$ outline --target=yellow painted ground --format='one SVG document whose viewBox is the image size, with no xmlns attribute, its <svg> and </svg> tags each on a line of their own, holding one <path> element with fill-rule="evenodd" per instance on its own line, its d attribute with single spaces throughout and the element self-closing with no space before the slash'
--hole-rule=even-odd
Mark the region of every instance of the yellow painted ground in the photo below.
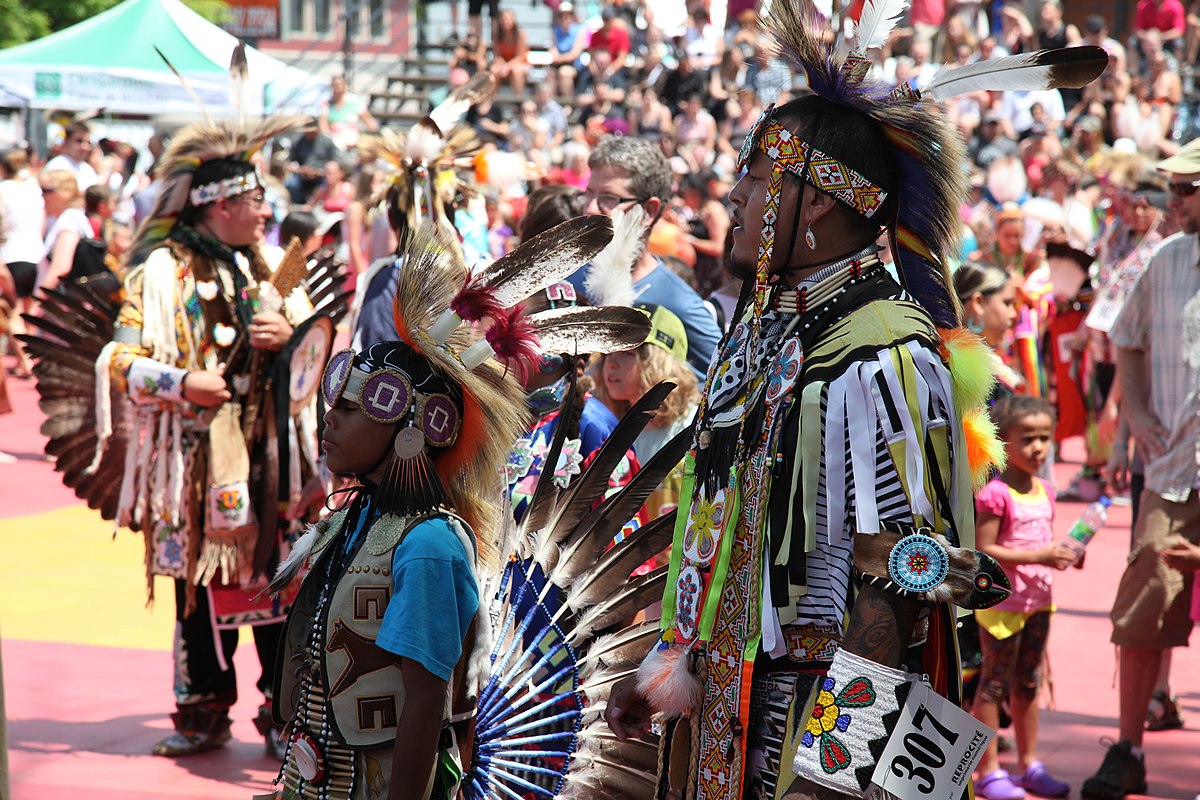
<svg viewBox="0 0 1200 800">
<path fill-rule="evenodd" d="M 113 538 L 112 525 L 82 503 L 49 512 L 0 520 L 0 628 L 5 638 L 170 651 L 174 624 L 173 586 L 169 579 L 157 578 L 155 604 L 147 609 L 141 535 L 122 530 Z"/>
</svg>

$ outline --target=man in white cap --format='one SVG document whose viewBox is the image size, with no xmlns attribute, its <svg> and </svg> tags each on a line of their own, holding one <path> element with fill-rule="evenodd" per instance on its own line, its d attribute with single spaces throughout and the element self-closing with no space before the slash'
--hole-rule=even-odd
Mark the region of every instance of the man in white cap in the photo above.
<svg viewBox="0 0 1200 800">
<path fill-rule="evenodd" d="M 1193 623 L 1189 616 L 1194 582 L 1159 555 L 1200 543 L 1200 495 L 1197 491 L 1196 458 L 1200 429 L 1200 338 L 1185 332 L 1200 330 L 1200 165 L 1200 139 L 1195 139 L 1157 167 L 1168 176 L 1169 205 L 1183 233 L 1164 242 L 1136 283 L 1108 336 L 1118 348 L 1117 369 L 1123 393 L 1123 412 L 1145 460 L 1145 487 L 1134 532 L 1134 546 L 1110 613 L 1114 628 L 1111 640 L 1120 647 L 1119 739 L 1108 751 L 1099 770 L 1082 785 L 1081 796 L 1098 800 L 1119 800 L 1128 794 L 1147 791 L 1142 745 L 1145 710 L 1153 692 L 1165 648 L 1186 646 Z"/>
</svg>

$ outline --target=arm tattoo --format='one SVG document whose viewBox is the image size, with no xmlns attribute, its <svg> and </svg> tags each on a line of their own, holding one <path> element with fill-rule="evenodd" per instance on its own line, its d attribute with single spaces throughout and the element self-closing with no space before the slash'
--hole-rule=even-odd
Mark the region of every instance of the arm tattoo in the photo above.
<svg viewBox="0 0 1200 800">
<path fill-rule="evenodd" d="M 864 583 L 859 592 L 845 636 L 843 647 L 852 653 L 885 666 L 896 668 L 900 666 L 910 641 L 921 603 L 913 599 L 901 597 Z"/>
</svg>

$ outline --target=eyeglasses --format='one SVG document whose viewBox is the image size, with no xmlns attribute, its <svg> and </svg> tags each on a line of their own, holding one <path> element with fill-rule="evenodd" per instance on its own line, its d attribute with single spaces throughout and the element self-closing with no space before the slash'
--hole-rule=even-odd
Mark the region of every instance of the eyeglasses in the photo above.
<svg viewBox="0 0 1200 800">
<path fill-rule="evenodd" d="M 633 197 L 622 197 L 607 193 L 597 193 L 589 191 L 584 191 L 581 196 L 585 208 L 595 201 L 597 208 L 604 214 L 610 213 L 618 206 L 625 203 L 642 203 L 649 199 L 649 196 Z"/>
<path fill-rule="evenodd" d="M 1168 187 L 1171 194 L 1177 197 L 1192 197 L 1200 188 L 1200 180 L 1187 182 L 1169 182 Z"/>
<path fill-rule="evenodd" d="M 247 193 L 230 198 L 229 202 L 241 202 L 256 208 L 261 208 L 269 203 L 268 199 L 265 194 L 251 194 Z"/>
</svg>

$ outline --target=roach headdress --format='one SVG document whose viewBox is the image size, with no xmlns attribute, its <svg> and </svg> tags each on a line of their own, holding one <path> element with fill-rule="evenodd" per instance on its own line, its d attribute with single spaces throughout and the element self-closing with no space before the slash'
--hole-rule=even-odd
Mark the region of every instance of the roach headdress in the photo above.
<svg viewBox="0 0 1200 800">
<path fill-rule="evenodd" d="M 966 91 L 1079 87 L 1098 77 L 1109 61 L 1103 49 L 1089 46 L 1045 51 L 939 71 L 925 95 L 903 84 L 898 90 L 867 77 L 870 61 L 867 50 L 883 45 L 907 4 L 904 0 L 868 0 L 855 31 L 856 44 L 846 58 L 834 57 L 846 47 L 827 48 L 821 35 L 825 27 L 806 0 L 777 0 L 763 24 L 776 43 L 781 57 L 796 71 L 806 73 L 813 95 L 766 109 L 744 142 L 739 165 L 743 167 L 760 151 L 773 161 L 756 266 L 755 306 L 760 315 L 765 304 L 771 272 L 791 254 L 776 250 L 793 246 L 796 232 L 780 225 L 798 210 L 799 190 L 794 200 L 785 194 L 784 174 L 790 174 L 837 199 L 864 219 L 877 223 L 889 235 L 901 281 L 940 327 L 955 327 L 960 312 L 944 258 L 956 248 L 960 232 L 958 208 L 966 193 L 965 150 L 960 136 L 938 103 Z"/>
<path fill-rule="evenodd" d="M 465 518 L 476 532 L 481 560 L 485 564 L 496 557 L 495 516 L 501 471 L 513 442 L 527 429 L 523 389 L 515 376 L 540 364 L 544 341 L 553 345 L 553 351 L 607 352 L 635 347 L 644 339 L 649 325 L 630 321 L 637 312 L 624 308 L 565 309 L 523 317 L 523 300 L 562 280 L 600 253 L 612 238 L 612 222 L 604 216 L 586 216 L 570 220 L 528 240 L 476 276 L 471 276 L 443 236 L 429 223 L 416 228 L 402 246 L 405 267 L 398 273 L 393 315 L 402 342 L 378 342 L 359 354 L 349 349 L 333 356 L 327 368 L 322 389 L 330 405 L 347 396 L 375 422 L 396 425 L 391 455 L 395 458 L 376 494 L 388 512 L 400 514 L 420 513 L 447 505 Z M 580 315 L 588 315 L 585 333 Z"/>
<path fill-rule="evenodd" d="M 464 116 L 471 107 L 492 97 L 496 91 L 497 79 L 489 73 L 480 73 L 467 83 L 453 90 L 446 99 L 403 134 L 384 129 L 379 135 L 364 139 L 363 147 L 368 154 L 387 165 L 388 177 L 387 187 L 369 201 L 372 207 L 387 200 L 391 212 L 399 217 L 393 224 L 403 221 L 407 232 L 415 231 L 422 223 L 432 223 L 446 242 L 453 247 L 458 242 L 450 212 L 456 197 L 472 190 L 466 176 L 473 167 L 473 158 L 481 145 L 473 130 L 460 124 Z"/>
<path fill-rule="evenodd" d="M 205 117 L 205 122 L 188 125 L 175 134 L 157 165 L 154 176 L 161 185 L 153 210 L 138 229 L 129 258 L 129 265 L 137 265 L 159 244 L 168 237 L 182 217 L 185 221 L 190 210 L 260 188 L 265 188 L 264 179 L 253 162 L 254 157 L 270 139 L 300 128 L 307 118 L 300 115 L 279 115 L 267 117 L 253 124 L 247 121 L 242 110 L 247 67 L 244 44 L 239 43 L 232 56 L 230 70 L 230 91 L 235 113 L 232 119 L 219 121 L 213 120 L 185 79 L 170 63 L 164 54 L 159 54 L 195 99 Z"/>
</svg>

